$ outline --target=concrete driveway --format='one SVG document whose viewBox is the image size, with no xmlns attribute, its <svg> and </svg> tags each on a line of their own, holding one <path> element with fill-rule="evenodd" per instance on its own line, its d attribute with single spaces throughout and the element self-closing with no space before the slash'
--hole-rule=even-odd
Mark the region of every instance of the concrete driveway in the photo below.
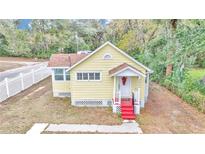
<svg viewBox="0 0 205 154">
<path fill-rule="evenodd" d="M 33 69 L 35 70 L 43 66 L 47 66 L 48 63 L 46 62 L 42 62 L 38 63 L 34 62 L 16 62 L 17 61 L 13 62 L 10 63 L 24 63 L 25 65 L 25 63 L 28 65 L 26 66 L 21 67 L 19 68 L 13 69 L 2 72 L 0 72 L 0 82 L 4 80 L 7 76 L 7 78 L 12 78 L 17 76 L 21 73 L 26 73 L 32 70 Z M 6 61 L 7 63 L 10 61 Z"/>
</svg>

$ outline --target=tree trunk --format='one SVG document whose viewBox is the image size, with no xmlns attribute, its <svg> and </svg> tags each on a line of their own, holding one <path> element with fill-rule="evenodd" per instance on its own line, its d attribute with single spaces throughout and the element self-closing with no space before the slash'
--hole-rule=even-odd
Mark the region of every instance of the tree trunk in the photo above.
<svg viewBox="0 0 205 154">
<path fill-rule="evenodd" d="M 171 61 L 170 58 L 171 60 L 171 55 L 172 55 L 174 51 L 175 53 L 176 47 L 176 41 L 175 36 L 177 25 L 177 19 L 172 19 L 170 20 L 171 32 L 171 39 L 173 47 L 172 46 L 172 51 L 169 52 L 167 58 L 170 62 Z M 168 76 L 172 74 L 173 70 L 173 64 L 171 63 L 167 65 L 166 70 L 166 76 Z"/>
<path fill-rule="evenodd" d="M 168 64 L 166 68 L 166 76 L 168 76 L 172 74 L 173 68 L 173 64 Z"/>
</svg>

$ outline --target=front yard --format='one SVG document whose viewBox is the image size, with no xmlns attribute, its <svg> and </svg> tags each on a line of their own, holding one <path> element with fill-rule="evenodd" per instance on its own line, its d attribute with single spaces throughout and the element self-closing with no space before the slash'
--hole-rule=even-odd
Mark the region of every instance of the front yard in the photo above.
<svg viewBox="0 0 205 154">
<path fill-rule="evenodd" d="M 117 115 L 113 114 L 111 108 L 98 108 L 74 107 L 70 105 L 68 98 L 53 98 L 52 95 L 51 79 L 49 78 L 32 87 L 16 96 L 9 99 L 2 104 L 0 104 L 0 133 L 25 133 L 31 128 L 34 123 L 51 123 L 58 124 L 62 123 L 69 124 L 105 124 L 112 125 L 121 124 L 121 119 Z"/>
<path fill-rule="evenodd" d="M 112 113 L 111 108 L 101 108 L 75 107 L 70 105 L 68 98 L 56 98 L 52 97 L 51 79 L 49 78 L 45 80 L 23 92 L 16 96 L 9 99 L 0 105 L 0 133 L 25 133 L 31 128 L 34 123 L 71 124 L 94 124 L 117 125 L 122 123 L 121 118 L 117 115 Z M 205 133 L 205 115 L 190 105 L 184 102 L 178 97 L 169 91 L 165 88 L 158 85 L 152 82 L 150 89 L 150 93 L 148 102 L 142 110 L 140 116 L 137 116 L 137 121 L 142 129 L 143 133 Z"/>
</svg>

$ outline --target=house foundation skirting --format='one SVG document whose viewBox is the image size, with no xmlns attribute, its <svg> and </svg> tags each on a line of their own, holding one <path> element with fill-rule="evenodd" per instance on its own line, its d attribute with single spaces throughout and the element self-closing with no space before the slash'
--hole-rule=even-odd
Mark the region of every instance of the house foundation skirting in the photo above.
<svg viewBox="0 0 205 154">
<path fill-rule="evenodd" d="M 71 97 L 71 93 L 69 92 L 57 91 L 53 91 L 53 96 L 56 97 Z"/>
<path fill-rule="evenodd" d="M 113 113 L 121 113 L 121 108 L 120 104 L 114 104 L 112 105 L 113 111 Z"/>
<path fill-rule="evenodd" d="M 112 106 L 112 102 L 111 98 L 110 100 L 106 100 L 102 99 L 104 100 L 98 99 L 81 99 L 77 100 L 73 100 L 72 102 L 72 105 L 76 106 L 80 106 L 84 107 L 82 106 L 93 107 L 107 107 Z"/>
</svg>

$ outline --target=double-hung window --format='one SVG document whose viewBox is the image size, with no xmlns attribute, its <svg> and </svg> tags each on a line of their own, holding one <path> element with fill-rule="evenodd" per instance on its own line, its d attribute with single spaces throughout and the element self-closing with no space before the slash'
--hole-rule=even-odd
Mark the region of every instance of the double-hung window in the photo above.
<svg viewBox="0 0 205 154">
<path fill-rule="evenodd" d="M 82 80 L 83 78 L 82 77 L 82 73 L 77 73 L 77 80 Z"/>
<path fill-rule="evenodd" d="M 67 70 L 62 68 L 56 68 L 58 69 L 54 69 L 54 77 L 55 81 L 69 81 L 70 79 L 70 72 L 69 71 L 65 71 Z"/>
<path fill-rule="evenodd" d="M 55 80 L 60 81 L 64 80 L 64 69 L 54 69 L 54 76 Z"/>
<path fill-rule="evenodd" d="M 100 80 L 100 73 L 98 72 L 96 73 L 95 74 L 95 80 Z"/>
<path fill-rule="evenodd" d="M 88 73 L 82 73 L 83 77 L 83 80 L 88 80 Z"/>
<path fill-rule="evenodd" d="M 77 75 L 77 80 L 88 81 L 97 81 L 101 80 L 100 72 L 78 72 Z"/>
<path fill-rule="evenodd" d="M 89 80 L 95 80 L 95 77 L 93 72 L 91 73 L 89 73 Z"/>
</svg>

